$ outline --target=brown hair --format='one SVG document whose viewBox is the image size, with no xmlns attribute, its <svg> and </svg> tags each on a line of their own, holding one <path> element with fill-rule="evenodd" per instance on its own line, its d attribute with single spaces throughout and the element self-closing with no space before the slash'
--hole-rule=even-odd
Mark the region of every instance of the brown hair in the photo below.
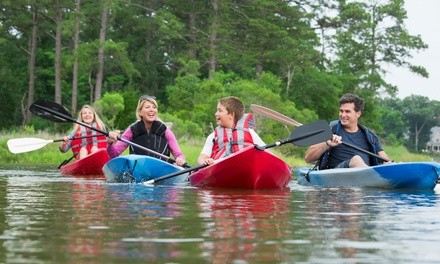
<svg viewBox="0 0 440 264">
<path fill-rule="evenodd" d="M 245 108 L 243 104 L 239 98 L 234 96 L 227 96 L 229 97 L 222 98 L 218 100 L 218 104 L 219 103 L 225 107 L 228 113 L 232 113 L 233 111 L 235 118 L 234 123 L 238 123 L 236 122 L 243 116 Z"/>
</svg>

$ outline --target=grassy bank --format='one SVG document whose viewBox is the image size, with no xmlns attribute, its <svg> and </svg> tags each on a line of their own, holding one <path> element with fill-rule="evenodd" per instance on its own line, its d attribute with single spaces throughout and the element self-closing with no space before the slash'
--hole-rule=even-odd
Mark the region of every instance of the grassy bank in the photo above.
<svg viewBox="0 0 440 264">
<path fill-rule="evenodd" d="M 64 135 L 50 134 L 39 132 L 40 133 L 26 134 L 21 134 L 17 133 L 11 134 L 0 134 L 0 165 L 6 165 L 10 166 L 14 164 L 21 165 L 35 165 L 39 164 L 57 167 L 62 161 L 71 158 L 71 152 L 64 153 L 58 151 L 59 142 L 49 143 L 40 149 L 32 151 L 26 153 L 14 154 L 9 151 L 7 145 L 7 141 L 12 138 L 38 138 L 52 140 L 60 139 Z M 392 159 L 397 162 L 422 161 L 433 161 L 429 155 L 410 153 L 404 146 L 385 146 L 385 150 Z M 188 160 L 188 164 L 192 165 L 196 165 L 196 160 L 201 150 L 204 143 L 204 139 L 191 139 L 189 140 L 180 140 L 179 143 Z M 274 147 L 271 151 L 284 160 L 290 165 L 295 167 L 307 165 L 302 158 L 303 154 L 302 153 L 294 157 L 291 155 L 283 155 Z"/>
</svg>

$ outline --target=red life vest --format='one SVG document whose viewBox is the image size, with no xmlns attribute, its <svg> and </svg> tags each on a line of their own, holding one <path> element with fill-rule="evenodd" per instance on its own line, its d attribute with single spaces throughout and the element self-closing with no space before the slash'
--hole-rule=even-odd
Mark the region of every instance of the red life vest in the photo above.
<svg viewBox="0 0 440 264">
<path fill-rule="evenodd" d="M 107 143 L 106 136 L 89 128 L 87 128 L 83 126 L 81 126 L 76 132 L 74 136 L 75 140 L 72 140 L 71 146 L 74 157 L 77 158 L 79 154 L 81 148 L 85 146 L 89 154 L 91 153 L 91 149 L 94 145 L 95 146 L 99 148 L 105 148 L 107 147 Z M 98 125 L 95 122 L 91 125 L 94 127 L 100 129 Z M 78 137 L 91 136 L 92 136 L 93 134 L 93 137 L 81 138 Z"/>
<path fill-rule="evenodd" d="M 222 158 L 227 156 L 240 150 L 250 145 L 254 145 L 251 133 L 250 134 L 249 129 L 255 128 L 255 120 L 253 114 L 244 114 L 238 121 L 234 128 L 230 129 L 218 126 L 214 129 L 214 144 L 211 156 L 211 158 L 216 159 Z"/>
</svg>

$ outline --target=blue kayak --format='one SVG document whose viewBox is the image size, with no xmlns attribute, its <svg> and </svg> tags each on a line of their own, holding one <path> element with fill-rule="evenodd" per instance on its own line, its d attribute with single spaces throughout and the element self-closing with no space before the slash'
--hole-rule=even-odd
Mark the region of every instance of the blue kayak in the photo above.
<svg viewBox="0 0 440 264">
<path fill-rule="evenodd" d="M 297 179 L 299 184 L 304 185 L 313 185 L 331 187 L 368 187 L 394 189 L 433 189 L 439 179 L 440 171 L 440 164 L 435 162 L 403 162 L 360 168 L 345 168 L 322 170 L 312 170 L 309 168 L 299 168 L 297 171 Z"/>
<path fill-rule="evenodd" d="M 150 156 L 130 154 L 128 155 L 120 156 L 112 159 L 105 164 L 102 169 L 108 183 L 139 183 L 150 180 L 172 173 L 182 170 L 183 168 Z M 187 182 L 189 174 L 187 173 L 161 181 L 160 184 L 171 184 Z"/>
</svg>

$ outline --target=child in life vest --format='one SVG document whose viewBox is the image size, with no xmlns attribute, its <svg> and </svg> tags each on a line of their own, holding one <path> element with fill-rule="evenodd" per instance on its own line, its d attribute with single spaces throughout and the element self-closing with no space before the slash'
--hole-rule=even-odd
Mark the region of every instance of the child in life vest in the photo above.
<svg viewBox="0 0 440 264">
<path fill-rule="evenodd" d="M 255 120 L 252 114 L 245 114 L 244 111 L 245 107 L 239 98 L 233 96 L 229 96 L 218 100 L 217 109 L 215 115 L 217 126 L 214 130 L 207 138 L 201 153 L 198 158 L 197 163 L 201 165 L 204 164 L 206 165 L 213 164 L 215 160 L 226 157 L 235 152 L 248 146 L 255 145 L 262 146 L 265 144 L 255 131 L 253 129 L 255 126 Z"/>
<path fill-rule="evenodd" d="M 59 147 L 60 151 L 64 153 L 71 149 L 76 160 L 81 159 L 92 153 L 96 152 L 99 149 L 107 147 L 107 141 L 106 136 L 96 131 L 82 125 L 76 124 L 75 123 L 74 128 L 68 136 L 64 137 L 64 140 Z M 104 130 L 105 126 L 97 114 L 93 107 L 89 105 L 84 105 L 79 112 L 77 120 L 83 123 L 87 124 L 100 130 Z"/>
</svg>

